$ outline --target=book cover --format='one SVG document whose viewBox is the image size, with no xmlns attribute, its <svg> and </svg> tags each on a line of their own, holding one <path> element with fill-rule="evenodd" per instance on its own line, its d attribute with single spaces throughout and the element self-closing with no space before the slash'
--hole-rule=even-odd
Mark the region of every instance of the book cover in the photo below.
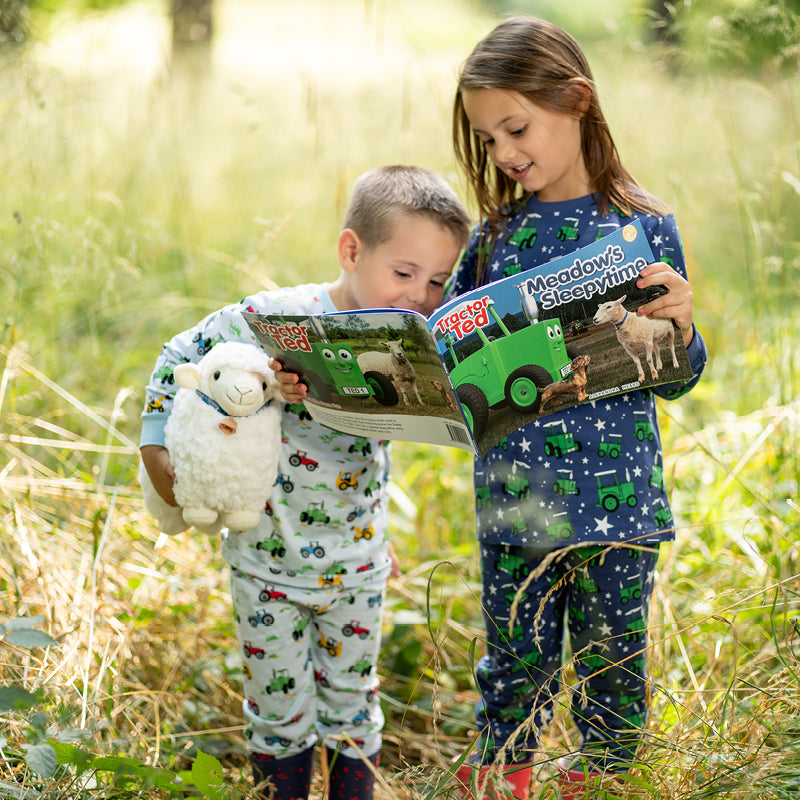
<svg viewBox="0 0 800 800">
<path fill-rule="evenodd" d="M 307 317 L 243 314 L 262 346 L 309 385 L 306 407 L 315 421 L 356 436 L 426 442 L 460 447 L 482 455 L 515 429 L 534 419 L 581 403 L 692 377 L 681 335 L 672 321 L 642 319 L 635 309 L 665 291 L 664 287 L 636 288 L 640 268 L 655 260 L 638 220 L 570 254 L 471 291 L 442 306 L 427 319 L 416 312 L 387 309 L 369 309 Z"/>
</svg>

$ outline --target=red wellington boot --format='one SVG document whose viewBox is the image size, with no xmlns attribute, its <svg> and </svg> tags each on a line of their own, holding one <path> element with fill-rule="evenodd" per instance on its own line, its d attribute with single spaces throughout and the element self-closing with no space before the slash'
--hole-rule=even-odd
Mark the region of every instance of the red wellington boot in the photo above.
<svg viewBox="0 0 800 800">
<path fill-rule="evenodd" d="M 465 800 L 528 800 L 532 768 L 532 762 L 505 765 L 499 768 L 490 764 L 480 765 L 470 763 L 468 759 L 458 769 L 455 774 L 459 782 L 459 788 Z"/>
</svg>

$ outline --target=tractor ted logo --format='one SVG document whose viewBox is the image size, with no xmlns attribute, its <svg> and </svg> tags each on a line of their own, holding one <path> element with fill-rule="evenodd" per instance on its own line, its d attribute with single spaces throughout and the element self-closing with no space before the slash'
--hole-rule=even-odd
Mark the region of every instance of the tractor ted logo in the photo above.
<svg viewBox="0 0 800 800">
<path fill-rule="evenodd" d="M 269 338 L 277 349 L 292 352 L 296 351 L 311 352 L 311 347 L 308 335 L 308 328 L 302 325 L 288 324 L 268 324 L 256 319 L 253 323 L 260 332 Z"/>
<path fill-rule="evenodd" d="M 445 346 L 452 362 L 449 372 L 463 411 L 476 439 L 480 439 L 489 421 L 489 410 L 502 405 L 522 414 L 534 414 L 538 409 L 541 394 L 547 386 L 568 376 L 572 370 L 572 358 L 567 350 L 558 318 L 540 321 L 536 304 L 528 302 L 529 296 L 520 290 L 521 299 L 516 310 L 504 318 L 497 312 L 493 299 L 487 295 L 460 305 L 436 322 L 433 332 Z"/>
</svg>

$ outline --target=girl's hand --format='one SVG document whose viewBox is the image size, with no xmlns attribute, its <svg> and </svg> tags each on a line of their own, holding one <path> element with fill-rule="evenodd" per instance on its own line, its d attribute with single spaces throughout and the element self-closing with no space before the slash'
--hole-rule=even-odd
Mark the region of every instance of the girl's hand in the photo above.
<svg viewBox="0 0 800 800">
<path fill-rule="evenodd" d="M 647 317 L 670 319 L 674 320 L 681 332 L 685 346 L 688 347 L 693 338 L 693 294 L 689 282 L 667 264 L 662 262 L 655 262 L 644 267 L 640 272 L 640 278 L 636 281 L 639 288 L 657 285 L 662 285 L 669 289 L 667 293 L 640 307 L 638 313 Z"/>
<path fill-rule="evenodd" d="M 283 365 L 277 360 L 273 358 L 269 363 L 275 374 L 284 401 L 291 404 L 302 403 L 307 393 L 307 386 L 301 382 L 297 374 L 284 370 Z"/>
<path fill-rule="evenodd" d="M 157 492 L 168 505 L 177 507 L 173 489 L 176 477 L 168 451 L 165 447 L 156 445 L 145 445 L 140 450 L 141 459 L 153 485 Z"/>
</svg>

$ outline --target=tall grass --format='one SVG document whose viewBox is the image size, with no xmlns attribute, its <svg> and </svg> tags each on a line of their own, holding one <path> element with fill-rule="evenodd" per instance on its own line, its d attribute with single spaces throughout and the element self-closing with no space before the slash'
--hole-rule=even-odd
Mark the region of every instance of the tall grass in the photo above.
<svg viewBox="0 0 800 800">
<path fill-rule="evenodd" d="M 335 275 L 334 242 L 353 177 L 373 164 L 411 160 L 447 173 L 462 192 L 448 143 L 449 102 L 456 64 L 492 23 L 472 2 L 436 4 L 328 3 L 223 3 L 214 72 L 201 83 L 170 76 L 158 54 L 164 31 L 156 4 L 146 3 L 85 22 L 64 24 L 50 45 L 3 57 L 0 87 L 0 275 L 5 318 L 0 340 L 0 620 L 28 618 L 0 629 L 0 689 L 12 685 L 32 693 L 18 710 L 0 691 L 0 797 L 156 797 L 151 768 L 185 770 L 200 749 L 221 759 L 229 791 L 248 788 L 241 734 L 241 671 L 230 617 L 225 569 L 213 540 L 192 533 L 162 541 L 142 508 L 134 478 L 141 389 L 163 340 L 208 311 L 272 281 L 324 280 Z M 795 797 L 800 776 L 797 491 L 799 436 L 796 288 L 800 254 L 800 126 L 796 80 L 676 73 L 654 52 L 609 35 L 586 44 L 624 161 L 645 185 L 675 207 L 686 243 L 696 300 L 696 317 L 712 356 L 704 379 L 691 396 L 662 407 L 668 481 L 679 524 L 677 541 L 663 550 L 653 614 L 654 708 L 640 767 L 618 791 L 621 797 Z M 445 796 L 448 764 L 469 746 L 474 690 L 470 668 L 480 653 L 482 628 L 468 457 L 459 451 L 402 443 L 396 447 L 392 533 L 406 573 L 390 587 L 381 666 L 387 742 L 380 798 Z M 81 774 L 74 750 L 58 750 L 66 765 L 45 778 L 31 768 L 31 750 L 45 741 L 129 758 L 125 769 Z M 542 747 L 541 796 L 551 796 L 552 759 L 575 742 L 565 697 Z M 153 37 L 129 52 L 116 34 L 118 23 Z M 57 640 L 19 637 L 14 624 Z"/>
</svg>

